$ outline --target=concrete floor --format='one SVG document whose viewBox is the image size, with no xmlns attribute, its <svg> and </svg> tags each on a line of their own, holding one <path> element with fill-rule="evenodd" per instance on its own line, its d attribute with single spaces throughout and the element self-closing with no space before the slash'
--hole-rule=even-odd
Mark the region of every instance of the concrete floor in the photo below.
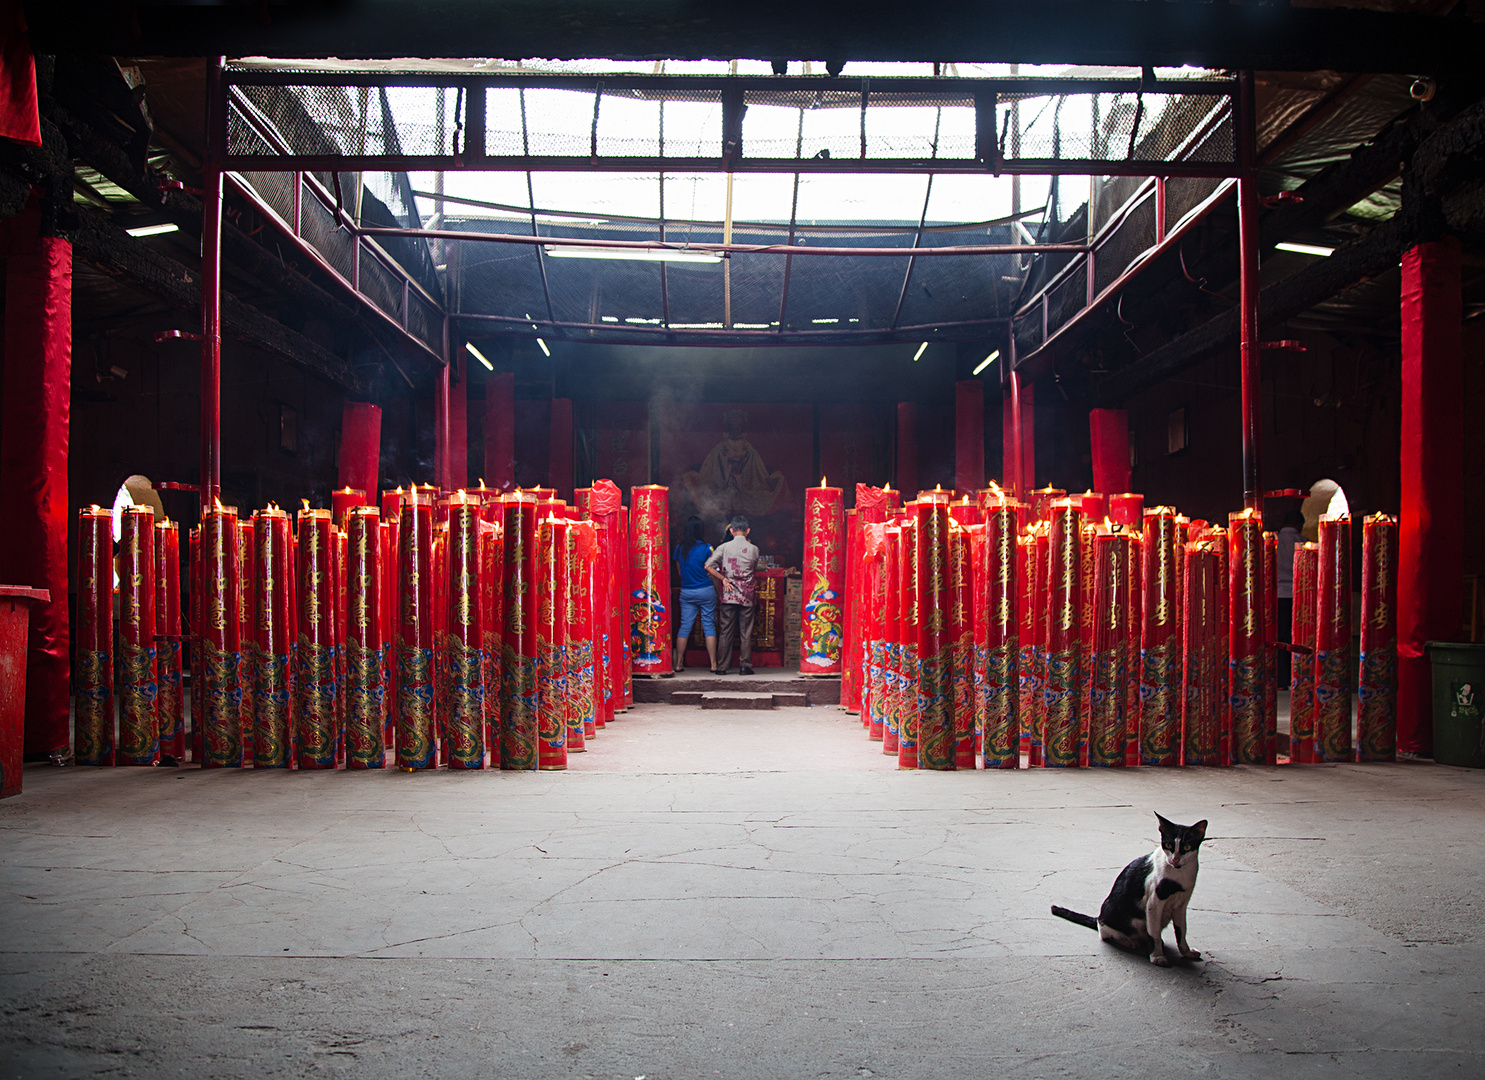
<svg viewBox="0 0 1485 1080">
<path fill-rule="evenodd" d="M 1425 764 L 1249 769 L 899 773 L 846 715 L 828 707 L 745 714 L 643 705 L 611 727 L 567 774 L 262 774 L 165 769 L 28 769 L 24 795 L 0 805 L 0 1076 L 647 1077 L 1372 1077 L 1485 1076 L 1485 774 Z M 1092 932 L 1049 916 L 1051 902 L 1094 912 L 1120 866 L 1153 845 L 1153 809 L 1181 822 L 1211 819 L 1189 931 L 1208 961 L 1169 971 L 1101 945 Z"/>
</svg>

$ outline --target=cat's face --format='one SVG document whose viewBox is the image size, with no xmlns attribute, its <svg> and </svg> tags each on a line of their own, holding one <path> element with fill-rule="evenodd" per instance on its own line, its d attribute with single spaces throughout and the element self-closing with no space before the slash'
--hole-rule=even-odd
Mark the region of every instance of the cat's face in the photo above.
<svg viewBox="0 0 1485 1080">
<path fill-rule="evenodd" d="M 1179 868 L 1186 859 L 1194 857 L 1205 837 L 1208 822 L 1204 819 L 1192 825 L 1186 826 L 1173 823 L 1157 813 L 1161 837 L 1161 846 L 1172 866 Z"/>
</svg>

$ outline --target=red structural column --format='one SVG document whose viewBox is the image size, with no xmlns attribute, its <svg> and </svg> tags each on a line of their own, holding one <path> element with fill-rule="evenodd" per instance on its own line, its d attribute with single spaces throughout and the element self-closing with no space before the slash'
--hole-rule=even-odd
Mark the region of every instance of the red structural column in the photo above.
<svg viewBox="0 0 1485 1080">
<path fill-rule="evenodd" d="M 567 500 L 572 498 L 574 487 L 574 452 L 573 407 L 571 399 L 563 398 L 552 398 L 550 408 L 548 471 L 547 485 L 555 490 L 557 498 Z"/>
<path fill-rule="evenodd" d="M 959 492 L 976 492 L 985 485 L 984 384 L 979 378 L 955 382 L 955 433 L 956 437 L 955 486 Z"/>
<path fill-rule="evenodd" d="M 445 492 L 465 487 L 468 483 L 467 438 L 467 382 L 460 367 L 460 358 L 468 354 L 460 349 L 454 359 L 440 370 L 435 386 L 435 473 L 439 485 Z"/>
<path fill-rule="evenodd" d="M 1126 492 L 1130 485 L 1131 473 L 1127 411 L 1112 409 L 1092 409 L 1089 414 L 1090 435 L 1094 491 L 1106 493 Z"/>
<path fill-rule="evenodd" d="M 381 424 L 381 408 L 373 403 L 347 401 L 343 405 L 340 455 L 338 481 L 340 487 L 358 490 L 363 494 L 362 505 L 370 505 L 378 489 Z"/>
<path fill-rule="evenodd" d="M 485 454 L 485 482 L 497 491 L 506 492 L 515 488 L 514 415 L 514 374 L 509 372 L 490 374 L 486 379 L 486 398 L 484 428 Z"/>
<path fill-rule="evenodd" d="M 201 288 L 200 431 L 199 495 L 203 516 L 214 506 L 220 494 L 221 448 L 220 368 L 221 350 L 221 245 L 223 202 L 223 178 L 221 158 L 225 155 L 227 118 L 223 79 L 225 57 L 217 56 L 207 68 L 206 152 L 202 166 L 203 216 L 200 251 Z"/>
<path fill-rule="evenodd" d="M 1035 465 L 1034 446 L 1034 385 L 1023 384 L 1020 374 L 1013 370 L 1008 377 L 1008 393 L 1003 400 L 1002 421 L 1003 471 L 1006 483 L 1016 499 L 1025 501 L 1034 484 Z"/>
<path fill-rule="evenodd" d="M 904 492 L 915 492 L 918 488 L 918 469 L 916 423 L 916 403 L 902 402 L 897 407 L 896 476 L 897 486 Z"/>
<path fill-rule="evenodd" d="M 1261 213 L 1256 176 L 1256 122 L 1255 83 L 1252 71 L 1240 72 L 1236 108 L 1235 137 L 1239 169 L 1238 188 L 1240 368 L 1244 508 L 1261 513 L 1263 500 L 1261 478 L 1261 399 L 1258 313 L 1259 297 L 1259 253 L 1258 218 Z"/>
<path fill-rule="evenodd" d="M 0 531 L 0 580 L 49 592 L 49 599 L 31 601 L 26 656 L 24 754 L 33 757 L 69 751 L 68 478 L 69 415 L 71 387 L 71 311 L 72 249 L 68 240 L 38 236 L 39 216 L 29 207 L 17 242 L 6 254 L 3 418 L 0 427 L 0 483 L 10 505 L 6 528 Z"/>
<path fill-rule="evenodd" d="M 1454 640 L 1459 634 L 1459 592 L 1463 571 L 1463 467 L 1464 445 L 1461 253 L 1458 241 L 1448 238 L 1418 245 L 1403 254 L 1401 297 L 1401 398 L 1400 511 L 1398 527 L 1397 614 L 1398 683 L 1397 750 L 1428 755 L 1433 752 L 1430 665 L 1423 646 L 1427 640 Z"/>
</svg>

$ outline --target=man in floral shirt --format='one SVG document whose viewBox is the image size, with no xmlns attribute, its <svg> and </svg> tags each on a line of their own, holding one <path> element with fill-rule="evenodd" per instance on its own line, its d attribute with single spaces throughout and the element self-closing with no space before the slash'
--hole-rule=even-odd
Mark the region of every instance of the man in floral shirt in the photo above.
<svg viewBox="0 0 1485 1080">
<path fill-rule="evenodd" d="M 718 650 L 718 667 L 713 674 L 726 674 L 730 665 L 734 635 L 739 639 L 740 674 L 751 675 L 751 642 L 755 613 L 755 594 L 754 573 L 760 554 L 759 549 L 748 541 L 749 526 L 746 517 L 734 516 L 730 524 L 731 540 L 717 547 L 705 564 L 706 571 L 721 587 L 720 619 Z"/>
</svg>

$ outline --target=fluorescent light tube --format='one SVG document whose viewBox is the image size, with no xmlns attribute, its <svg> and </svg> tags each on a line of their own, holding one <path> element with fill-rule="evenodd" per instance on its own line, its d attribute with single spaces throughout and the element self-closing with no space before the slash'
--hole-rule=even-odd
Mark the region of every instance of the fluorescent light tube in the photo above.
<svg viewBox="0 0 1485 1080">
<path fill-rule="evenodd" d="M 598 246 L 573 246 L 543 245 L 547 255 L 557 258 L 607 259 L 637 261 L 664 261 L 713 264 L 721 262 L 722 254 L 706 251 L 651 248 L 618 248 Z"/>
<path fill-rule="evenodd" d="M 918 361 L 927 349 L 929 342 L 923 342 L 918 348 L 913 358 L 914 363 Z"/>
<path fill-rule="evenodd" d="M 1000 354 L 999 350 L 995 350 L 979 363 L 972 371 L 972 375 L 978 375 L 987 367 L 998 358 Z"/>
<path fill-rule="evenodd" d="M 162 223 L 158 224 L 129 228 L 125 230 L 130 236 L 139 237 L 144 237 L 167 234 L 178 231 L 178 226 L 173 223 Z"/>
<path fill-rule="evenodd" d="M 1324 257 L 1332 255 L 1335 250 L 1334 247 L 1285 241 L 1275 245 L 1275 249 L 1297 253 Z"/>
<path fill-rule="evenodd" d="M 494 368 L 491 362 L 471 343 L 466 343 L 465 348 L 471 355 L 489 371 L 493 372 Z"/>
<path fill-rule="evenodd" d="M 544 340 L 538 337 L 536 340 L 541 350 L 547 357 L 551 356 L 550 350 Z"/>
</svg>

